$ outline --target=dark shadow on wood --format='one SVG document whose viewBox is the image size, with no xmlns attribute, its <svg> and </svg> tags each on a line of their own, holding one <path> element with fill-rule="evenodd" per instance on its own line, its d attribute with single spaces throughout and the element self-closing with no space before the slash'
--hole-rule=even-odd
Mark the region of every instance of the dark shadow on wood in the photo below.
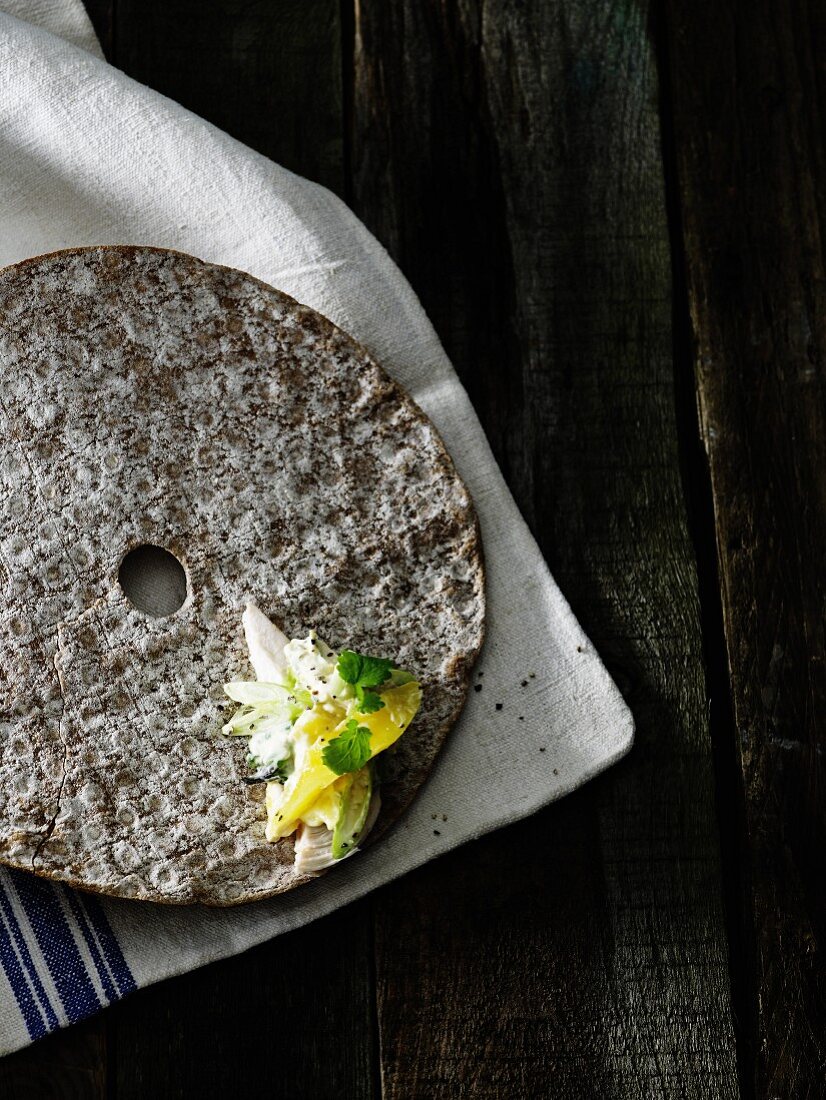
<svg viewBox="0 0 826 1100">
<path fill-rule="evenodd" d="M 343 189 L 341 95 L 341 55 L 340 0 L 280 0 L 276 2 L 239 0 L 205 3 L 200 0 L 118 0 L 115 30 L 115 47 L 118 65 L 131 76 L 175 100 L 279 164 L 341 193 Z"/>
<path fill-rule="evenodd" d="M 709 709 L 709 725 L 714 765 L 716 813 L 719 825 L 722 881 L 730 964 L 731 1002 L 737 1052 L 738 1077 L 742 1100 L 754 1097 L 754 1064 L 756 1037 L 755 939 L 745 836 L 745 801 L 732 704 L 724 628 L 712 490 L 707 457 L 703 449 L 698 416 L 694 369 L 694 340 L 688 298 L 677 161 L 673 121 L 673 101 L 664 4 L 659 0 L 651 7 L 650 34 L 655 47 L 658 71 L 662 153 L 664 170 L 666 206 L 672 262 L 673 327 L 676 420 L 679 441 L 680 469 L 685 495 L 689 528 L 696 557 Z"/>
<path fill-rule="evenodd" d="M 694 359 L 701 436 L 708 459 L 714 502 L 723 610 L 739 758 L 745 794 L 749 874 L 754 916 L 757 1034 L 754 1056 L 757 1096 L 823 1096 L 826 1056 L 826 889 L 822 858 L 826 845 L 826 570 L 826 320 L 825 301 L 826 147 L 824 143 L 826 10 L 821 3 L 724 0 L 666 1 L 673 111 L 688 292 L 696 344 Z"/>
<path fill-rule="evenodd" d="M 115 18 L 116 0 L 83 0 L 86 9 L 106 57 L 110 63 L 115 64 L 114 52 Z"/>
<path fill-rule="evenodd" d="M 352 171 L 353 167 L 355 53 L 356 45 L 356 22 L 354 5 L 358 0 L 340 0 L 341 54 L 342 126 L 343 199 L 352 207 L 353 197 Z"/>
<path fill-rule="evenodd" d="M 279 1100 L 335 1100 L 342 1097 L 375 1100 L 372 1078 L 375 1055 L 371 1023 L 375 997 L 368 963 L 372 950 L 369 899 L 351 905 L 310 925 L 278 937 L 247 952 L 140 991 L 108 1011 L 117 1036 L 114 1096 L 119 1100 L 145 1100 L 156 1097 L 268 1097 Z"/>
<path fill-rule="evenodd" d="M 107 1043 L 102 1018 L 96 1017 L 49 1036 L 18 1052 L 0 1059 L 0 1096 L 5 1100 L 104 1100 L 108 1097 L 106 1074 Z"/>
</svg>

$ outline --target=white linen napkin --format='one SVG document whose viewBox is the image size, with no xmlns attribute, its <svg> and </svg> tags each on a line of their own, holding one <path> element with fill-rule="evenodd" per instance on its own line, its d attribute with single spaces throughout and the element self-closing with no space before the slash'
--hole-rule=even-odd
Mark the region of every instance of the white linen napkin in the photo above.
<svg viewBox="0 0 826 1100">
<path fill-rule="evenodd" d="M 79 0 L 0 0 L 0 45 L 0 265 L 75 244 L 136 243 L 166 246 L 251 273 L 322 312 L 364 344 L 434 420 L 478 508 L 487 564 L 488 636 L 479 666 L 484 671 L 426 786 L 409 812 L 381 843 L 316 882 L 285 896 L 231 910 L 181 909 L 112 900 L 99 902 L 19 873 L 0 872 L 0 1054 L 100 1008 L 127 991 L 245 949 L 329 912 L 444 852 L 533 812 L 585 782 L 629 751 L 633 736 L 632 717 L 550 574 L 500 474 L 472 407 L 413 291 L 382 248 L 341 201 L 326 190 L 271 163 L 162 96 L 134 82 L 106 64 Z"/>
</svg>

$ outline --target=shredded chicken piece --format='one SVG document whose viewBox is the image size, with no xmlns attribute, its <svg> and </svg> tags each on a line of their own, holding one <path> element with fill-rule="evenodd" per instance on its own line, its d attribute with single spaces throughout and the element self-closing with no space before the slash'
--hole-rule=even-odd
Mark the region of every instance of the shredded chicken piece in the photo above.
<svg viewBox="0 0 826 1100">
<path fill-rule="evenodd" d="M 316 874 L 338 862 L 332 857 L 332 846 L 333 832 L 323 825 L 311 826 L 301 823 L 298 828 L 297 837 L 295 845 L 295 869 L 298 873 L 311 875 Z"/>
<path fill-rule="evenodd" d="M 333 832 L 323 825 L 311 826 L 300 822 L 296 837 L 294 867 L 299 874 L 314 875 L 342 861 L 333 858 L 332 853 Z M 364 828 L 359 837 L 359 842 L 363 841 L 374 825 L 380 809 L 381 801 L 379 793 L 374 791 Z M 351 855 L 359 849 L 355 847 L 347 855 Z"/>
</svg>

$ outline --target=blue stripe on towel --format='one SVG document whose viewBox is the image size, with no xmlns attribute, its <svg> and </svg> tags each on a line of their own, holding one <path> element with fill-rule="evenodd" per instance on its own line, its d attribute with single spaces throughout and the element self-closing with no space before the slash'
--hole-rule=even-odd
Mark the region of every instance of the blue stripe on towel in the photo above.
<svg viewBox="0 0 826 1100">
<path fill-rule="evenodd" d="M 72 1022 L 85 1018 L 101 1007 L 99 999 L 61 904 L 57 887 L 51 883 L 26 873 L 12 870 L 11 874 L 16 892 L 29 920 L 41 952 L 68 1018 Z"/>
<path fill-rule="evenodd" d="M 107 1001 L 111 1004 L 117 997 L 110 973 L 105 961 L 101 954 L 99 946 L 82 906 L 80 895 L 74 890 L 64 887 L 63 892 L 75 920 L 82 934 L 101 981 Z"/>
<path fill-rule="evenodd" d="M 10 946 L 13 941 L 16 952 L 22 960 L 29 980 L 25 982 L 26 988 L 30 986 L 34 991 L 38 1003 L 45 1019 L 43 1030 L 37 1032 L 37 1036 L 43 1035 L 47 1032 L 54 1031 L 57 1026 L 57 1016 L 43 986 L 43 982 L 37 972 L 31 952 L 12 908 L 10 891 L 14 889 L 14 877 L 20 875 L 19 871 L 6 870 L 0 882 L 0 903 L 4 919 L 3 924 L 8 926 L 11 933 Z M 20 998 L 15 990 L 15 995 L 20 1005 Z"/>
<path fill-rule="evenodd" d="M 61 1022 L 44 986 L 42 974 L 44 962 L 69 1022 L 76 1022 L 137 988 L 136 983 L 101 905 L 97 899 L 17 870 L 0 868 L 0 963 L 14 995 L 29 1036 L 34 1041 L 59 1027 Z M 80 945 L 82 938 L 100 980 L 105 997 L 100 997 Z M 32 930 L 22 927 L 15 914 L 13 903 L 15 899 L 22 906 Z M 32 956 L 32 932 L 43 961 Z"/>
<path fill-rule="evenodd" d="M 4 875 L 0 879 L 0 908 L 2 912 L 0 919 L 0 961 L 13 992 L 31 1040 L 44 1036 L 49 1031 L 43 1013 L 32 992 L 32 987 L 19 961 L 12 937 L 12 930 L 16 925 L 5 889 Z"/>
<path fill-rule="evenodd" d="M 77 895 L 94 930 L 105 960 L 117 984 L 118 992 L 121 996 L 136 990 L 137 985 L 124 957 L 119 944 L 106 917 L 100 902 L 92 895 Z"/>
</svg>

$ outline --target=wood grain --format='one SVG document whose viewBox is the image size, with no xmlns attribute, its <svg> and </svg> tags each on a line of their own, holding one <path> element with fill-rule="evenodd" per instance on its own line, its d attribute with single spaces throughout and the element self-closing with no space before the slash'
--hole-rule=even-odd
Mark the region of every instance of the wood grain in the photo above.
<svg viewBox="0 0 826 1100">
<path fill-rule="evenodd" d="M 105 1100 L 107 1076 L 107 1047 L 105 1035 L 105 1020 L 96 1018 L 50 1036 L 10 1056 L 0 1059 L 0 1095 L 5 1100 Z"/>
<path fill-rule="evenodd" d="M 268 3 L 233 0 L 205 4 L 198 0 L 117 0 L 115 8 L 114 53 L 116 64 L 138 80 L 167 95 L 273 160 L 339 192 L 343 186 L 343 150 L 339 0 L 280 0 Z"/>
<path fill-rule="evenodd" d="M 574 609 L 625 689 L 638 721 L 638 744 L 628 761 L 563 804 L 390 887 L 377 900 L 377 969 L 384 1092 L 388 1096 L 735 1096 L 737 1088 L 695 565 L 687 528 L 675 423 L 670 271 L 652 48 L 643 4 L 409 0 L 393 5 L 361 3 L 355 21 L 352 202 L 412 279 L 476 404 L 508 479 Z"/>
<path fill-rule="evenodd" d="M 194 4 L 194 0 L 88 0 L 96 26 L 116 63 L 282 163 L 344 192 L 411 277 L 474 400 L 504 471 L 566 594 L 629 698 L 639 725 L 633 757 L 559 806 L 463 850 L 380 892 L 375 901 L 375 952 L 383 1092 L 390 1096 L 733 1096 L 737 1094 L 695 566 L 687 530 L 675 412 L 668 246 L 649 12 L 642 0 L 449 0 Z M 740 4 L 702 2 L 689 10 L 667 4 L 702 422 L 714 479 L 728 637 L 749 808 L 761 972 L 758 1095 L 815 1095 L 822 1078 L 822 888 L 815 873 L 822 847 L 822 651 L 820 574 L 797 563 L 823 558 L 820 214 L 824 196 L 817 58 L 824 27 L 796 0 L 793 22 L 773 25 L 768 0 L 760 0 L 752 28 Z M 254 951 L 143 992 L 105 1016 L 0 1062 L 0 1092 L 11 1097 L 242 1095 L 267 1087 L 275 1096 L 376 1096 L 370 902 Z M 287 1021 L 273 1044 L 272 1013 L 281 1006 Z M 343 964 L 331 946 L 345 938 L 352 950 Z M 793 448 L 777 409 L 805 447 Z"/>
<path fill-rule="evenodd" d="M 114 63 L 114 34 L 115 0 L 84 0 L 84 5 L 93 25 L 96 34 L 100 42 L 105 56 L 109 61 Z"/>
<path fill-rule="evenodd" d="M 368 902 L 352 906 L 308 927 L 276 939 L 242 955 L 149 988 L 124 1001 L 112 1014 L 115 1036 L 114 1067 L 108 1084 L 117 1100 L 145 1100 L 149 1097 L 175 1098 L 268 1096 L 272 1100 L 323 1100 L 340 1097 L 373 1098 L 373 992 L 369 959 L 373 949 Z"/>
<path fill-rule="evenodd" d="M 826 14 L 822 6 L 796 2 L 778 7 L 766 0 L 749 5 L 724 3 L 668 4 L 675 127 L 700 424 L 712 479 L 728 656 L 745 795 L 750 907 L 756 942 L 754 986 L 754 1090 L 757 1097 L 823 1096 L 826 1067 L 826 739 L 826 643 L 823 614 L 826 603 L 826 403 L 823 223 L 826 216 L 826 142 L 824 138 Z"/>
</svg>

